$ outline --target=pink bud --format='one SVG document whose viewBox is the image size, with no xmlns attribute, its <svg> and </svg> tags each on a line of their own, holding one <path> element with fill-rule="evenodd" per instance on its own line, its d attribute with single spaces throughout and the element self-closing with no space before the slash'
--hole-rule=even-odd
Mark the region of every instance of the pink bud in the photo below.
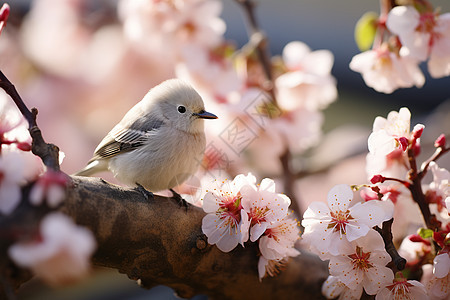
<svg viewBox="0 0 450 300">
<path fill-rule="evenodd" d="M 31 144 L 29 143 L 24 142 L 21 142 L 17 143 L 17 148 L 23 151 L 31 151 Z"/>
<path fill-rule="evenodd" d="M 401 137 L 396 139 L 398 143 L 399 143 L 402 150 L 403 151 L 405 151 L 407 148 L 409 144 L 409 140 L 405 137 Z"/>
<path fill-rule="evenodd" d="M 437 148 L 442 147 L 440 148 L 444 148 L 446 144 L 446 138 L 444 134 L 441 134 L 435 141 L 434 146 Z"/>
<path fill-rule="evenodd" d="M 421 150 L 420 140 L 417 140 L 412 147 L 412 148 L 414 155 L 414 156 L 418 156 L 420 154 Z"/>
<path fill-rule="evenodd" d="M 432 244 L 427 240 L 423 239 L 420 235 L 416 234 L 414 234 L 409 236 L 409 240 L 413 242 L 421 242 L 427 245 L 428 245 Z"/>
<path fill-rule="evenodd" d="M 412 133 L 413 138 L 416 139 L 420 138 L 424 130 L 425 126 L 422 124 L 418 124 L 414 126 Z"/>
<path fill-rule="evenodd" d="M 4 3 L 2 7 L 0 9 L 0 33 L 5 26 L 10 13 L 10 8 L 8 4 L 6 3 Z"/>
<path fill-rule="evenodd" d="M 374 184 L 379 183 L 383 183 L 385 181 L 385 177 L 384 177 L 381 175 L 374 175 L 370 180 L 371 183 Z"/>
</svg>

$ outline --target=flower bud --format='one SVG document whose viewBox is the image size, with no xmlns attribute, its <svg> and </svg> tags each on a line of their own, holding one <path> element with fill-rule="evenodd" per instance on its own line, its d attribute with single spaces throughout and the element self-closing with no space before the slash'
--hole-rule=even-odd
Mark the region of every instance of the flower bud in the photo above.
<svg viewBox="0 0 450 300">
<path fill-rule="evenodd" d="M 385 177 L 384 177 L 381 175 L 374 175 L 370 180 L 371 183 L 374 184 L 379 183 L 383 183 L 385 181 Z"/>
<path fill-rule="evenodd" d="M 10 13 L 10 8 L 8 4 L 6 3 L 4 3 L 2 7 L 0 9 L 0 33 L 5 26 Z"/>
<path fill-rule="evenodd" d="M 413 129 L 412 134 L 413 139 L 417 139 L 420 138 L 424 130 L 425 126 L 422 124 L 419 124 L 415 125 Z"/>
<path fill-rule="evenodd" d="M 396 138 L 396 139 L 400 146 L 402 150 L 402 151 L 406 151 L 407 148 L 409 144 L 409 140 L 405 137 L 398 137 L 400 138 Z"/>
<path fill-rule="evenodd" d="M 441 134 L 435 141 L 434 146 L 437 148 L 442 147 L 440 148 L 444 148 L 446 144 L 446 138 L 444 134 Z"/>
</svg>

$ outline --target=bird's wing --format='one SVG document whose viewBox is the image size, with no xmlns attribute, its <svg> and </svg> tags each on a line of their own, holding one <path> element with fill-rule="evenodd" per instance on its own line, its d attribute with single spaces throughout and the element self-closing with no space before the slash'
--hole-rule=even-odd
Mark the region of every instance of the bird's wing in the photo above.
<svg viewBox="0 0 450 300">
<path fill-rule="evenodd" d="M 157 120 L 143 123 L 141 120 L 134 122 L 130 127 L 123 127 L 120 123 L 114 127 L 111 131 L 100 143 L 95 151 L 94 155 L 90 162 L 100 159 L 110 158 L 118 154 L 134 150 L 141 146 L 155 133 L 157 129 L 163 125 L 163 120 Z"/>
</svg>

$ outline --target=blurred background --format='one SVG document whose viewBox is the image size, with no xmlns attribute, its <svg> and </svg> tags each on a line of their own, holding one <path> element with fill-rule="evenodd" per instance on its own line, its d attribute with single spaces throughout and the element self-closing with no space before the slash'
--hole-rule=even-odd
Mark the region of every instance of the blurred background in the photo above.
<svg viewBox="0 0 450 300">
<path fill-rule="evenodd" d="M 116 6 L 119 1 L 107 0 L 38 0 L 34 2 L 25 0 L 11 0 L 11 17 L 0 38 L 0 68 L 15 85 L 27 105 L 39 109 L 38 122 L 46 140 L 59 146 L 66 156 L 61 169 L 70 174 L 83 167 L 90 158 L 97 144 L 130 107 L 139 101 L 151 87 L 166 79 L 174 76 L 173 71 L 164 68 L 164 62 L 149 61 L 143 53 L 124 42 Z M 256 8 L 256 15 L 261 28 L 268 35 L 271 55 L 280 55 L 285 45 L 294 40 L 304 41 L 312 50 L 329 49 L 334 55 L 332 74 L 337 80 L 338 100 L 324 110 L 323 138 L 318 145 L 304 154 L 311 166 L 326 161 L 330 168 L 302 177 L 296 185 L 303 207 L 313 200 L 324 199 L 329 188 L 338 183 L 363 183 L 366 179 L 364 166 L 367 149 L 367 138 L 376 115 L 386 116 L 389 111 L 405 106 L 409 108 L 413 116 L 412 125 L 423 122 L 426 126 L 423 142 L 423 158 L 432 154 L 432 142 L 441 133 L 450 133 L 449 78 L 431 79 L 423 65 L 426 82 L 423 88 L 400 89 L 389 95 L 377 92 L 366 86 L 360 74 L 350 70 L 348 66 L 353 56 L 359 53 L 353 37 L 355 22 L 367 11 L 379 11 L 379 1 L 341 0 L 258 0 Z M 170 289 L 161 287 L 148 291 L 142 289 L 115 270 L 98 269 L 92 277 L 74 287 L 50 289 L 35 279 L 24 285 L 19 294 L 20 299 L 175 299 Z M 235 1 L 224 0 L 221 17 L 226 23 L 225 39 L 233 41 L 238 48 L 248 42 L 245 15 Z M 444 12 L 450 12 L 450 1 L 433 1 Z M 450 164 L 447 156 L 439 165 L 449 168 Z M 114 181 L 107 173 L 104 178 Z"/>
</svg>

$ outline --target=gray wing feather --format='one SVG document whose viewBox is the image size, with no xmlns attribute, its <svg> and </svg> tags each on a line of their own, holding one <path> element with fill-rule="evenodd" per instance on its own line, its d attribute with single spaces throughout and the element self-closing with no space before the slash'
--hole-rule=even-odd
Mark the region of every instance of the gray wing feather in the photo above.
<svg viewBox="0 0 450 300">
<path fill-rule="evenodd" d="M 145 144 L 145 143 L 157 129 L 163 125 L 163 121 L 159 120 L 149 121 L 142 118 L 137 120 L 128 128 L 124 128 L 120 123 L 114 127 L 111 131 L 101 142 L 95 151 L 94 155 L 90 162 L 100 159 L 110 158 L 118 154 L 134 150 Z"/>
</svg>

